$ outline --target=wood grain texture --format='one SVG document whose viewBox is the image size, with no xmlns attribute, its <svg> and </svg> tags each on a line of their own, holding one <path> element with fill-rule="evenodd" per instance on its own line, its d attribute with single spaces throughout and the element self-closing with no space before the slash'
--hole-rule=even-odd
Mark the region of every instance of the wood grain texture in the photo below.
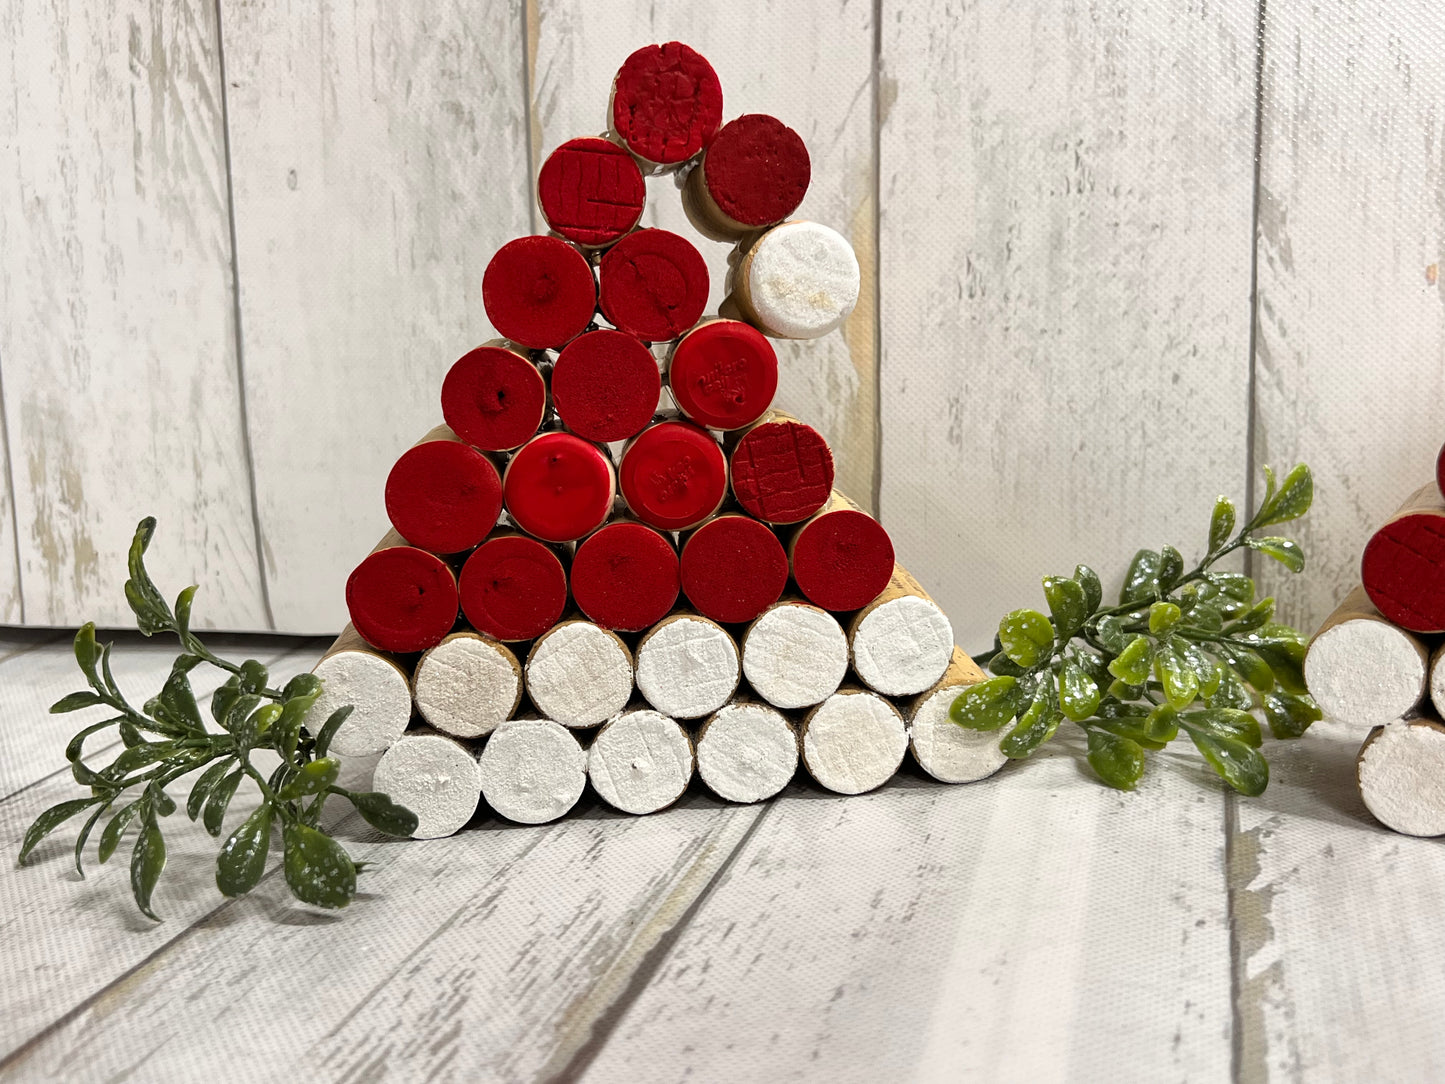
<svg viewBox="0 0 1445 1084">
<path fill-rule="evenodd" d="M 1306 580 L 1296 583 L 1268 559 L 1256 562 L 1270 591 L 1280 593 L 1284 618 L 1306 629 L 1316 627 L 1357 579 L 1363 545 L 1409 493 L 1434 477 L 1435 457 L 1445 436 L 1445 277 L 1445 105 L 1445 15 L 1437 4 L 1354 0 L 1336 5 L 1271 0 L 1266 9 L 1258 227 L 1258 311 L 1256 369 L 1256 461 L 1284 469 L 1303 459 L 1316 472 L 1316 502 L 1297 532 L 1310 562 Z"/>
<path fill-rule="evenodd" d="M 169 579 L 202 584 L 200 620 L 229 627 L 264 628 L 236 367 L 215 8 L 209 1 L 101 0 L 76 7 L 8 4 L 0 21 L 9 56 L 0 103 L 0 131 L 8 133 L 0 176 L 0 347 L 26 620 L 31 624 L 126 623 L 124 556 L 136 522 L 147 513 L 159 517 Z"/>
<path fill-rule="evenodd" d="M 1208 510 L 1220 489 L 1243 497 L 1245 473 L 1255 47 L 1253 5 L 1064 7 L 1056 13 L 1022 1 L 964 8 L 937 1 L 896 6 L 883 23 L 881 104 L 882 514 L 899 554 L 949 614 L 961 645 L 984 651 L 1003 612 L 1042 602 L 1039 576 L 1069 572 L 1081 560 L 1118 579 L 1136 548 L 1170 542 L 1201 549 Z"/>
<path fill-rule="evenodd" d="M 8 449 L 8 435 L 6 431 L 3 386 L 3 367 L 0 367 L 0 624 L 22 624 L 24 620 L 23 600 L 20 581 L 18 525 L 16 521 L 12 485 L 12 472 Z"/>
<path fill-rule="evenodd" d="M 1075 757 L 1052 747 L 1049 753 L 981 784 L 950 787 L 904 775 L 873 794 L 843 798 L 793 789 L 772 803 L 762 823 L 581 1079 L 586 1080 L 914 1080 L 1219 1079 L 1228 1076 L 1230 1003 L 1221 795 L 1185 759 L 1165 756 L 1135 794 L 1112 793 L 1083 779 Z"/>
<path fill-rule="evenodd" d="M 681 39 L 710 60 L 722 82 L 725 121 L 752 111 L 775 115 L 797 131 L 807 145 L 812 163 L 812 185 L 794 218 L 811 219 L 839 231 L 854 246 L 862 272 L 861 302 L 842 330 L 809 342 L 776 341 L 780 370 L 777 404 L 820 430 L 833 448 L 839 487 L 869 505 L 873 487 L 877 439 L 874 293 L 876 280 L 873 131 L 874 30 L 871 5 L 840 0 L 744 0 L 721 9 L 704 5 L 659 5 L 638 0 L 601 4 L 584 0 L 527 0 L 532 53 L 533 176 L 544 157 L 567 139 L 605 131 L 611 80 L 628 54 L 647 44 Z M 712 285 L 709 313 L 723 299 L 729 246 L 699 237 L 687 221 L 673 176 L 650 178 L 643 225 L 665 227 L 694 241 L 707 259 Z"/>
<path fill-rule="evenodd" d="M 455 358 L 493 335 L 479 296 L 482 273 L 495 248 L 529 229 L 521 0 L 466 7 L 438 0 L 408 5 L 323 3 L 302 13 L 279 0 L 223 5 L 243 351 L 265 566 L 277 625 L 290 631 L 333 632 L 345 623 L 344 579 L 387 528 L 382 489 L 394 459 L 440 419 L 440 384 Z"/>
</svg>

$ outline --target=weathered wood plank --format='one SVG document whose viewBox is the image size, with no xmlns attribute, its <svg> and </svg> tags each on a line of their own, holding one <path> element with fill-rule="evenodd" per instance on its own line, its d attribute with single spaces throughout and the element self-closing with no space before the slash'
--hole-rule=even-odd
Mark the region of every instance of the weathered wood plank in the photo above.
<svg viewBox="0 0 1445 1084">
<path fill-rule="evenodd" d="M 1445 855 L 1439 840 L 1405 837 L 1381 827 L 1366 811 L 1355 784 L 1354 761 L 1363 735 L 1339 724 L 1317 723 L 1305 739 L 1270 747 L 1273 781 L 1262 799 L 1239 803 L 1236 834 L 1231 842 L 1232 921 L 1238 941 L 1239 1080 L 1339 1081 L 1436 1079 L 1445 1065 L 1445 1042 L 1434 1009 L 1445 995 L 1445 977 L 1438 963 L 1445 955 L 1445 933 L 1433 919 L 1445 906 Z"/>
<path fill-rule="evenodd" d="M 1199 542 L 1212 499 L 1220 490 L 1242 497 L 1245 483 L 1255 49 L 1253 5 L 1068 7 L 1044 17 L 1031 2 L 957 6 L 938 1 L 892 5 L 883 21 L 881 102 L 882 512 L 900 556 L 951 616 L 960 644 L 982 651 L 1007 610 L 1040 603 L 1039 576 L 1069 571 L 1081 560 L 1117 577 L 1137 547 Z"/>
<path fill-rule="evenodd" d="M 262 544 L 276 627 L 295 632 L 333 632 L 345 622 L 344 579 L 387 527 L 382 488 L 395 457 L 440 420 L 440 384 L 455 358 L 493 334 L 481 304 L 480 279 L 495 248 L 529 228 L 521 1 L 472 6 L 434 0 L 408 5 L 325 2 L 303 13 L 277 0 L 223 7 L 243 347 Z"/>
<path fill-rule="evenodd" d="M 1262 559 L 1266 584 L 1281 591 L 1284 617 L 1310 629 L 1317 625 L 1358 579 L 1359 557 L 1367 539 L 1408 494 L 1429 480 L 1445 431 L 1445 278 L 1439 274 L 1445 237 L 1445 107 L 1445 12 L 1424 0 L 1393 4 L 1364 0 L 1322 6 L 1295 0 L 1271 0 L 1266 10 L 1260 169 L 1255 458 L 1282 468 L 1306 460 L 1317 475 L 1317 502 L 1298 532 L 1311 564 L 1307 580 L 1284 587 L 1288 574 Z"/>
<path fill-rule="evenodd" d="M 749 0 L 729 5 L 726 19 L 704 5 L 660 6 L 638 0 L 602 5 L 581 0 L 527 0 L 532 49 L 531 65 L 534 168 L 562 141 L 605 131 L 611 80 L 626 57 L 642 45 L 673 40 L 685 41 L 709 59 L 722 81 L 725 121 L 750 111 L 774 114 L 799 132 L 810 150 L 813 183 L 796 216 L 820 222 L 840 231 L 854 246 L 864 278 L 859 306 L 841 332 L 810 342 L 777 342 L 780 367 L 778 404 L 819 429 L 834 449 L 839 487 L 867 506 L 872 500 L 877 440 L 874 291 L 876 279 L 873 129 L 874 28 L 871 5 L 844 1 L 804 4 L 791 0 Z M 694 240 L 708 261 L 713 286 L 709 313 L 721 302 L 730 247 L 699 237 L 686 220 L 672 176 L 650 179 L 644 224 L 666 228 Z"/>
<path fill-rule="evenodd" d="M 0 35 L 9 43 L 8 92 L 0 96 L 0 131 L 8 132 L 0 174 L 0 348 L 26 619 L 31 624 L 125 623 L 125 553 L 137 519 L 154 513 L 177 580 L 202 584 L 210 604 L 199 611 L 207 625 L 265 628 L 238 389 L 215 5 L 197 0 L 163 4 L 134 0 L 99 0 L 82 5 L 10 4 L 0 14 Z"/>
<path fill-rule="evenodd" d="M 0 366 L 0 623 L 21 624 L 24 619 L 23 600 L 20 583 L 18 524 L 16 520 L 12 488 L 13 476 L 8 446 L 8 433 L 5 422 L 3 383 L 3 366 Z"/>
</svg>

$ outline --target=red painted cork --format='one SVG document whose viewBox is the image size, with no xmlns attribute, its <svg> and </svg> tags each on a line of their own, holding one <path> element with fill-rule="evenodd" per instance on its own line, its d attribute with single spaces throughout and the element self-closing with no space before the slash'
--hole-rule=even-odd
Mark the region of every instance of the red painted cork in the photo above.
<svg viewBox="0 0 1445 1084">
<path fill-rule="evenodd" d="M 810 184 L 811 170 L 808 152 L 799 134 L 774 117 L 761 114 L 746 114 L 724 125 L 708 147 L 701 169 L 702 180 L 714 205 L 729 222 L 750 229 L 764 228 L 786 220 L 801 203 Z"/>
<path fill-rule="evenodd" d="M 1377 531 L 1366 545 L 1362 559 L 1362 581 L 1370 600 L 1386 619 L 1412 632 L 1423 633 L 1445 632 L 1445 511 L 1421 511 L 1400 516 Z"/>
<path fill-rule="evenodd" d="M 888 534 L 878 522 L 865 513 L 834 501 L 827 510 L 821 512 L 800 527 L 792 540 L 790 551 L 794 579 L 804 595 L 817 606 L 834 612 L 856 610 L 874 600 L 888 584 L 894 566 L 894 550 Z"/>
<path fill-rule="evenodd" d="M 670 42 L 642 47 L 628 57 L 614 79 L 612 103 L 612 127 L 631 152 L 644 161 L 659 165 L 677 165 L 697 155 L 717 130 L 722 118 L 722 91 L 720 81 L 710 64 L 699 53 L 682 43 Z"/>
<path fill-rule="evenodd" d="M 601 449 L 571 433 L 556 432 L 540 434 L 521 448 L 508 463 L 503 479 L 505 508 L 520 529 L 549 542 L 574 541 L 594 530 L 606 520 L 611 511 L 615 495 L 615 480 L 612 465 Z"/>
<path fill-rule="evenodd" d="M 547 544 L 519 534 L 501 534 L 482 543 L 467 560 L 460 575 L 460 605 L 469 624 L 478 631 L 504 642 L 527 641 L 541 635 L 559 621 L 567 602 L 567 578 L 561 559 Z"/>
<path fill-rule="evenodd" d="M 547 396 L 545 380 L 532 362 L 515 351 L 498 346 L 485 345 L 468 352 L 452 365 L 443 382 L 441 394 L 442 413 L 447 424 L 462 440 L 484 450 L 499 451 L 517 448 L 535 435 L 544 418 Z"/>
<path fill-rule="evenodd" d="M 436 645 L 451 632 L 458 614 L 458 588 L 452 569 L 437 556 L 411 546 L 394 546 L 373 551 L 349 576 L 345 593 L 352 626 L 367 643 L 380 650 L 401 653 L 419 652 Z"/>
<path fill-rule="evenodd" d="M 709 290 L 709 275 L 705 261 L 696 248 L 683 237 L 665 230 L 649 228 L 630 233 L 604 254 L 599 264 L 600 306 L 607 319 L 619 329 L 648 342 L 670 341 L 695 325 L 706 308 Z"/>
<path fill-rule="evenodd" d="M 682 547 L 680 566 L 682 590 L 700 614 L 720 623 L 742 623 L 754 620 L 781 597 L 789 576 L 788 557 L 779 539 L 765 524 L 744 515 L 724 514 L 708 521 L 691 534 Z"/>
<path fill-rule="evenodd" d="M 440 554 L 456 553 L 473 548 L 494 528 L 502 507 L 502 481 L 495 465 L 478 450 L 457 440 L 437 439 L 415 445 L 400 456 L 387 477 L 384 493 L 385 506 L 392 525 L 411 545 Z"/>
<path fill-rule="evenodd" d="M 679 409 L 691 419 L 712 429 L 733 430 L 753 424 L 767 411 L 777 390 L 778 364 L 774 348 L 763 334 L 743 321 L 716 320 L 705 323 L 684 335 L 674 349 L 669 366 L 669 386 Z"/>
<path fill-rule="evenodd" d="M 785 524 L 801 522 L 819 510 L 829 499 L 834 479 L 834 466 L 831 452 L 820 434 L 812 427 L 780 414 L 776 420 L 765 420 L 743 435 L 732 452 L 730 460 L 732 489 L 738 501 L 747 512 L 768 523 Z"/>
<path fill-rule="evenodd" d="M 581 252 L 558 237 L 532 236 L 514 239 L 496 252 L 483 275 L 482 294 L 487 316 L 499 334 L 531 349 L 558 348 L 585 329 L 596 312 L 596 285 L 591 266 Z"/>
<path fill-rule="evenodd" d="M 716 511 L 727 491 L 727 466 L 721 448 L 705 430 L 685 422 L 670 421 L 651 426 L 631 442 L 623 452 L 619 470 L 619 484 L 626 503 L 636 517 L 662 530 L 679 530 L 697 526 Z"/>
<path fill-rule="evenodd" d="M 578 545 L 571 567 L 571 590 L 579 608 L 596 624 L 615 631 L 639 631 L 658 622 L 672 609 L 679 591 L 679 561 L 671 544 L 660 532 L 637 522 L 616 522 L 603 527 Z"/>
<path fill-rule="evenodd" d="M 657 412 L 661 386 L 658 364 L 647 346 L 634 336 L 610 329 L 598 329 L 577 337 L 562 350 L 551 373 L 551 391 L 558 414 L 569 429 L 588 440 L 607 442 L 627 440 L 642 431 Z"/>
<path fill-rule="evenodd" d="M 629 152 L 606 138 L 581 138 L 567 141 L 550 154 L 538 174 L 539 203 L 550 228 L 571 242 L 590 248 L 611 245 L 635 227 L 642 214 L 647 189 L 641 172 Z"/>
</svg>

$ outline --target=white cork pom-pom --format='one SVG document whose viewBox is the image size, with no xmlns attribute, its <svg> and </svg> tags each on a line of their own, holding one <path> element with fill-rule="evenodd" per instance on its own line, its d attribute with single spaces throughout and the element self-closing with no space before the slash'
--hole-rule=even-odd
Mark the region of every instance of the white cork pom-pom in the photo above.
<svg viewBox="0 0 1445 1084">
<path fill-rule="evenodd" d="M 584 790 L 587 776 L 587 755 L 574 735 L 559 723 L 546 719 L 517 719 L 501 723 L 488 740 L 479 760 L 481 793 L 493 810 L 507 819 L 524 824 L 541 824 L 556 820 L 573 808 Z"/>
<path fill-rule="evenodd" d="M 914 757 L 928 775 L 944 783 L 964 783 L 977 781 L 995 774 L 1009 760 L 998 747 L 1001 740 L 1008 728 L 992 731 L 971 730 L 955 724 L 949 717 L 950 707 L 967 685 L 946 685 L 920 697 L 911 715 L 909 734 Z"/>
<path fill-rule="evenodd" d="M 636 683 L 639 691 L 654 708 L 668 716 L 685 719 L 701 718 L 720 708 L 736 689 L 740 674 L 739 653 L 735 642 L 726 630 L 711 620 L 693 615 L 676 615 L 659 622 L 641 641 L 637 649 Z"/>
<path fill-rule="evenodd" d="M 794 777 L 799 757 L 796 732 L 780 712 L 767 705 L 751 702 L 737 702 L 724 706 L 706 722 L 698 735 L 696 744 L 697 770 L 704 783 L 716 794 L 725 800 L 742 803 L 756 802 L 777 794 Z"/>
<path fill-rule="evenodd" d="M 1414 637 L 1379 619 L 1362 618 L 1342 621 L 1320 633 L 1310 645 L 1305 662 L 1305 678 L 1311 693 L 1327 719 L 1365 729 L 1399 718 L 1417 705 L 1425 692 L 1427 663 L 1424 652 Z"/>
<path fill-rule="evenodd" d="M 452 835 L 464 826 L 476 812 L 481 795 L 481 774 L 476 755 L 455 740 L 434 733 L 413 733 L 402 736 L 381 757 L 374 769 L 372 787 L 418 816 L 418 827 L 411 835 L 419 840 Z"/>
<path fill-rule="evenodd" d="M 1357 779 L 1362 798 L 1369 811 L 1384 825 L 1398 832 L 1418 836 L 1445 836 L 1445 727 L 1427 720 L 1399 720 L 1375 729 L 1362 745 L 1357 762 Z"/>
<path fill-rule="evenodd" d="M 334 712 L 348 704 L 352 710 L 336 731 L 330 744 L 331 751 L 342 756 L 359 757 L 383 753 L 404 733 L 412 715 L 412 699 L 409 681 L 405 673 L 387 658 L 365 650 L 342 650 L 321 660 L 312 672 L 323 682 L 322 692 L 307 713 L 306 726 L 314 735 Z"/>
<path fill-rule="evenodd" d="M 939 679 L 947 668 L 953 652 L 953 633 L 950 622 L 937 605 L 927 598 L 911 595 L 903 595 L 877 605 L 864 615 L 853 631 L 850 646 L 852 661 L 859 678 L 873 690 L 889 696 L 912 695 L 927 689 Z"/>
<path fill-rule="evenodd" d="M 631 655 L 625 644 L 613 633 L 587 621 L 567 621 L 556 626 L 538 639 L 528 656 L 525 668 L 527 690 L 538 711 L 566 727 L 583 728 L 601 724 L 625 708 L 631 697 L 633 686 L 633 668 Z"/>
<path fill-rule="evenodd" d="M 620 714 L 600 730 L 588 753 L 588 774 L 594 788 L 607 804 L 623 812 L 641 814 L 657 811 L 676 801 L 686 789 L 694 768 L 694 753 L 691 742 L 683 728 L 672 718 L 648 709 L 636 709 Z"/>
<path fill-rule="evenodd" d="M 848 643 L 842 628 L 833 616 L 820 608 L 802 603 L 784 602 L 775 605 L 755 621 L 743 637 L 743 673 L 754 690 L 771 704 L 784 709 L 804 708 L 819 703 L 837 690 L 845 675 L 848 664 Z"/>
<path fill-rule="evenodd" d="M 416 709 L 427 722 L 438 730 L 456 737 L 473 738 L 489 734 L 512 714 L 520 701 L 522 676 L 516 658 L 506 646 L 473 633 L 454 633 L 425 653 L 418 662 L 413 681 Z"/>
<path fill-rule="evenodd" d="M 899 768 L 907 746 L 907 733 L 902 718 L 891 704 L 876 694 L 862 690 L 843 689 L 809 712 L 802 729 L 802 759 L 814 779 L 827 789 L 844 794 L 858 794 L 874 789 L 888 780 Z"/>
<path fill-rule="evenodd" d="M 780 224 L 760 237 L 741 268 L 747 279 L 741 286 L 761 329 L 772 336 L 796 339 L 813 339 L 839 328 L 857 304 L 861 282 L 859 265 L 852 247 L 838 232 L 814 222 L 799 221 Z"/>
</svg>

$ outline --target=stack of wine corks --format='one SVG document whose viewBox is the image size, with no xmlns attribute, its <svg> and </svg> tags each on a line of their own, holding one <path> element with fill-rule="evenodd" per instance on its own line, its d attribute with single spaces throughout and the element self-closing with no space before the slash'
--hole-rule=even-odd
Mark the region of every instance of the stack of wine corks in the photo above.
<svg viewBox="0 0 1445 1084">
<path fill-rule="evenodd" d="M 1445 664 L 1445 485 L 1445 451 L 1437 460 L 1437 478 L 1410 496 L 1367 542 L 1361 561 L 1361 585 L 1350 592 L 1313 637 L 1305 662 L 1306 683 L 1327 719 L 1367 732 L 1356 763 L 1359 788 L 1367 808 L 1383 824 L 1403 834 L 1445 836 Z"/>
<path fill-rule="evenodd" d="M 551 234 L 512 240 L 496 253 L 482 277 L 483 304 L 500 338 L 463 354 L 448 372 L 441 391 L 442 424 L 399 457 L 384 490 L 393 532 L 353 571 L 346 588 L 352 624 L 317 667 L 326 689 L 318 710 L 355 705 L 336 738 L 337 751 L 380 755 L 376 784 L 420 815 L 419 836 L 447 835 L 469 821 L 482 801 L 506 820 L 537 824 L 565 815 L 589 786 L 608 806 L 642 815 L 674 803 L 696 777 L 723 799 L 748 803 L 776 795 L 802 767 L 822 786 L 849 795 L 877 788 L 899 769 L 909 747 L 925 772 L 950 783 L 983 778 L 1003 765 L 996 735 L 968 732 L 947 721 L 948 703 L 982 674 L 954 645 L 950 621 L 895 558 L 892 540 L 877 520 L 835 490 L 833 455 L 820 433 L 772 406 L 779 376 L 772 338 L 815 338 L 841 326 L 858 299 L 859 269 L 849 243 L 824 225 L 790 220 L 809 187 L 810 163 L 801 138 L 776 118 L 751 113 L 723 124 L 722 88 L 707 60 L 679 42 L 641 49 L 626 60 L 613 85 L 608 137 L 571 139 L 545 158 L 536 192 Z M 687 213 L 706 236 L 736 245 L 725 317 L 708 314 L 708 266 L 689 239 L 640 225 L 649 175 L 679 170 Z"/>
</svg>

